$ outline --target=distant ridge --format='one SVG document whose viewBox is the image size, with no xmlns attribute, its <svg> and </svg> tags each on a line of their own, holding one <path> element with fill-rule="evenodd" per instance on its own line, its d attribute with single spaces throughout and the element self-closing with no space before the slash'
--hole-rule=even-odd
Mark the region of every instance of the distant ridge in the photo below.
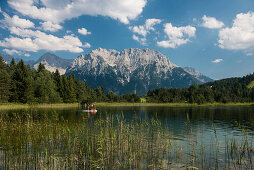
<svg viewBox="0 0 254 170">
<path fill-rule="evenodd" d="M 184 67 L 183 69 L 187 72 L 192 75 L 197 79 L 203 83 L 210 82 L 214 81 L 214 80 L 202 74 L 193 68 L 191 67 Z"/>
<path fill-rule="evenodd" d="M 37 69 L 40 63 L 42 63 L 45 67 L 45 68 L 51 72 L 55 72 L 57 68 L 58 69 L 61 75 L 65 74 L 67 67 L 69 67 L 71 64 L 73 60 L 71 59 L 64 59 L 57 56 L 53 54 L 49 53 L 46 53 L 40 57 L 37 61 L 33 63 L 33 68 Z"/>
</svg>

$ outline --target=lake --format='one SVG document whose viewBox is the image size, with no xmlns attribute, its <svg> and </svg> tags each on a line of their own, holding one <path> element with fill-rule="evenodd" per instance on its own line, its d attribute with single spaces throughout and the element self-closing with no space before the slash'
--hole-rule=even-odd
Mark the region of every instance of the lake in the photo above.
<svg viewBox="0 0 254 170">
<path fill-rule="evenodd" d="M 92 169 L 96 168 L 111 169 L 207 169 L 252 169 L 253 165 L 254 151 L 253 139 L 254 125 L 254 107 L 99 107 L 96 114 L 82 112 L 80 108 L 62 109 L 35 109 L 0 111 L 0 169 Z"/>
</svg>

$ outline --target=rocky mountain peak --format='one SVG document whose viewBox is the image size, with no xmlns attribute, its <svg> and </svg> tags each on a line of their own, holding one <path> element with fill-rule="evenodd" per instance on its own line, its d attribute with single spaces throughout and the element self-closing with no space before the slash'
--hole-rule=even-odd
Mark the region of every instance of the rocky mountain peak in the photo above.
<svg viewBox="0 0 254 170">
<path fill-rule="evenodd" d="M 126 93 L 136 92 L 141 95 L 146 93 L 150 89 L 161 87 L 186 87 L 194 83 L 202 83 L 193 76 L 182 69 L 170 61 L 169 57 L 166 56 L 157 51 L 149 49 L 148 48 L 144 49 L 135 48 L 125 49 L 119 52 L 115 50 L 109 50 L 100 48 L 90 52 L 89 54 L 85 55 L 81 55 L 75 59 L 72 63 L 71 67 L 67 70 L 67 74 L 71 73 L 71 72 L 81 79 L 87 81 L 87 84 L 95 88 L 99 86 L 104 87 L 106 92 L 111 91 L 119 94 Z"/>
</svg>

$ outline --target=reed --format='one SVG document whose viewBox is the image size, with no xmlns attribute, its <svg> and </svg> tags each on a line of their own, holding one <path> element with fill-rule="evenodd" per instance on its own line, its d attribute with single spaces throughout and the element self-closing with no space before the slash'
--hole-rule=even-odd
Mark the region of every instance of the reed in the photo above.
<svg viewBox="0 0 254 170">
<path fill-rule="evenodd" d="M 204 136 L 196 136 L 192 133 L 194 129 L 193 128 L 188 114 L 185 122 L 187 134 L 186 140 L 182 141 L 172 134 L 170 130 L 163 126 L 156 116 L 150 119 L 143 119 L 138 115 L 133 119 L 129 120 L 122 115 L 105 114 L 101 114 L 94 116 L 90 116 L 82 114 L 78 119 L 69 119 L 55 110 L 51 110 L 44 113 L 39 112 L 36 108 L 23 110 L 22 112 L 2 112 L 0 115 L 0 169 L 101 169 L 177 169 L 181 168 L 188 169 L 216 169 L 223 167 L 230 169 L 234 168 L 241 169 L 252 168 L 252 159 L 254 150 L 244 127 L 238 124 L 239 129 L 241 129 L 243 136 L 242 141 L 225 138 L 225 157 L 221 157 L 223 147 L 217 136 L 217 129 L 214 125 L 214 143 L 205 147 Z M 210 155 L 207 154 L 209 146 L 215 152 L 209 151 Z"/>
</svg>

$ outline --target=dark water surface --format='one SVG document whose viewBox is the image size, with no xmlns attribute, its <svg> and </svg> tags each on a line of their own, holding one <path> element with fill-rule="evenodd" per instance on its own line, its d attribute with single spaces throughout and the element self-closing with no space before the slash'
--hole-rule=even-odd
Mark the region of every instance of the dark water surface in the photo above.
<svg viewBox="0 0 254 170">
<path fill-rule="evenodd" d="M 192 168 L 207 169 L 252 169 L 254 158 L 253 134 L 254 130 L 254 107 L 137 107 L 99 107 L 96 114 L 82 112 L 79 108 L 73 109 L 38 109 L 18 110 L 0 111 L 0 169 L 92 169 L 96 168 L 111 169 L 184 169 Z"/>
</svg>

